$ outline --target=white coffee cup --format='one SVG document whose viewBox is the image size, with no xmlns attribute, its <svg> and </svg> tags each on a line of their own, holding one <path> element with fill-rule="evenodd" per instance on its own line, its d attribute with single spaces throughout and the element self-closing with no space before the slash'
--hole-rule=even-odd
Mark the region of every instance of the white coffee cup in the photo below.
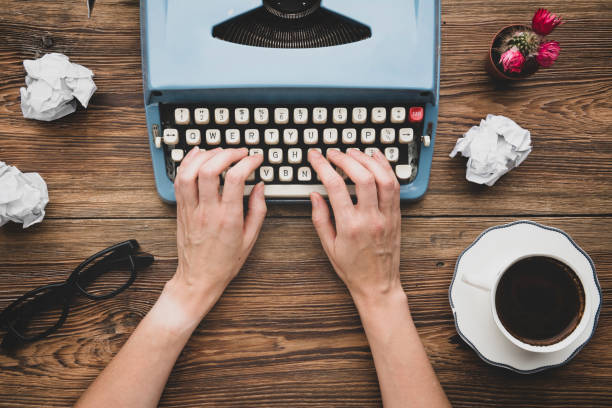
<svg viewBox="0 0 612 408">
<path fill-rule="evenodd" d="M 563 259 L 556 255 L 539 253 L 532 253 L 506 260 L 501 268 L 496 274 L 478 273 L 465 273 L 462 280 L 473 286 L 490 292 L 492 314 L 497 327 L 508 340 L 518 347 L 527 351 L 539 353 L 548 353 L 558 351 L 567 347 L 572 343 L 584 332 L 588 325 L 592 307 L 590 298 L 585 292 L 584 297 L 585 304 L 583 312 L 579 322 L 571 333 L 558 342 L 553 344 L 540 346 L 526 343 L 515 337 L 505 328 L 500 319 L 497 311 L 495 299 L 498 285 L 502 277 L 512 265 L 524 259 L 534 257 L 545 257 L 554 259 L 564 264 L 570 268 L 579 279 L 583 288 L 587 286 L 583 278 L 575 271 L 579 270 L 571 264 L 571 260 Z"/>
</svg>

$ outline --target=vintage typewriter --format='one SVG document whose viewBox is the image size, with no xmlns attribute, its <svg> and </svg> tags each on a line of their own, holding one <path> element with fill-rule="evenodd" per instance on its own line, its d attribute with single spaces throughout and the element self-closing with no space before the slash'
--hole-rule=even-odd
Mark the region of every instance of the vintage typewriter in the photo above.
<svg viewBox="0 0 612 408">
<path fill-rule="evenodd" d="M 195 146 L 205 149 L 220 147 L 248 147 L 250 154 L 264 154 L 264 164 L 249 178 L 245 196 L 259 180 L 265 181 L 265 197 L 272 199 L 306 199 L 311 191 L 326 192 L 307 160 L 308 149 L 320 149 L 324 155 L 330 149 L 359 149 L 369 155 L 378 148 L 389 160 L 400 182 L 402 200 L 417 199 L 425 193 L 428 184 L 438 112 L 440 0 L 324 0 L 258 0 L 141 0 L 142 57 L 146 116 L 157 190 L 164 201 L 174 202 L 173 179 L 184 155 Z M 355 191 L 347 177 L 348 189 Z"/>
</svg>

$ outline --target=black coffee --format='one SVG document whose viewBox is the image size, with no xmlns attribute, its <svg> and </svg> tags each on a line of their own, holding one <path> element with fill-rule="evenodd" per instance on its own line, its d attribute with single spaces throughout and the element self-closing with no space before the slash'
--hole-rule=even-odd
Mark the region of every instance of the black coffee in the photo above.
<svg viewBox="0 0 612 408">
<path fill-rule="evenodd" d="M 498 317 L 503 325 L 509 333 L 518 339 L 528 344 L 541 346 L 555 344 L 569 335 L 577 326 L 584 312 L 585 299 L 584 290 L 579 279 L 571 268 L 563 263 L 552 258 L 537 256 L 523 259 L 511 265 L 501 278 L 498 284 L 495 296 L 495 300 Z"/>
</svg>

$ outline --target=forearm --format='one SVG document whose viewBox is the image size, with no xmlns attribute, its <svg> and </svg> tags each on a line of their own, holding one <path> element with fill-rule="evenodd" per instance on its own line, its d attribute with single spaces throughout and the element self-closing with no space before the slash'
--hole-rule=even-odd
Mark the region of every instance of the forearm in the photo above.
<svg viewBox="0 0 612 408">
<path fill-rule="evenodd" d="M 180 287 L 172 279 L 166 285 L 158 300 L 111 362 L 83 395 L 77 404 L 78 407 L 109 407 L 113 406 L 130 407 L 156 407 L 175 362 L 197 325 L 218 299 L 217 293 L 212 291 L 205 292 L 193 290 L 190 294 L 188 288 Z"/>
<path fill-rule="evenodd" d="M 355 299 L 370 346 L 374 360 L 379 381 L 384 406 L 388 408 L 403 407 L 447 407 L 449 403 L 430 363 L 411 316 L 406 296 L 401 287 L 391 293 L 381 297 L 368 299 L 364 298 Z"/>
</svg>

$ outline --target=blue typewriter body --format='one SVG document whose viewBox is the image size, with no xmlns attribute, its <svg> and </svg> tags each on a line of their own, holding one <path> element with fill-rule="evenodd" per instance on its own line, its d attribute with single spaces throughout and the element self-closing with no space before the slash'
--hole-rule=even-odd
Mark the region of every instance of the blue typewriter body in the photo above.
<svg viewBox="0 0 612 408">
<path fill-rule="evenodd" d="M 432 143 L 420 144 L 418 173 L 410 183 L 401 186 L 401 200 L 413 200 L 424 196 L 428 186 L 438 114 L 440 31 L 440 0 L 393 0 L 374 2 L 367 0 L 324 0 L 321 6 L 366 24 L 371 30 L 371 38 L 348 44 L 317 48 L 294 49 L 266 48 L 231 43 L 213 37 L 212 29 L 217 23 L 262 5 L 258 0 L 141 0 L 141 22 L 142 64 L 146 118 L 157 190 L 164 201 L 175 202 L 173 183 L 168 176 L 163 149 L 157 148 L 154 141 L 162 129 L 161 108 L 164 104 L 265 104 L 282 105 L 310 104 L 393 103 L 418 104 L 424 107 L 423 133 L 429 136 Z"/>
</svg>

